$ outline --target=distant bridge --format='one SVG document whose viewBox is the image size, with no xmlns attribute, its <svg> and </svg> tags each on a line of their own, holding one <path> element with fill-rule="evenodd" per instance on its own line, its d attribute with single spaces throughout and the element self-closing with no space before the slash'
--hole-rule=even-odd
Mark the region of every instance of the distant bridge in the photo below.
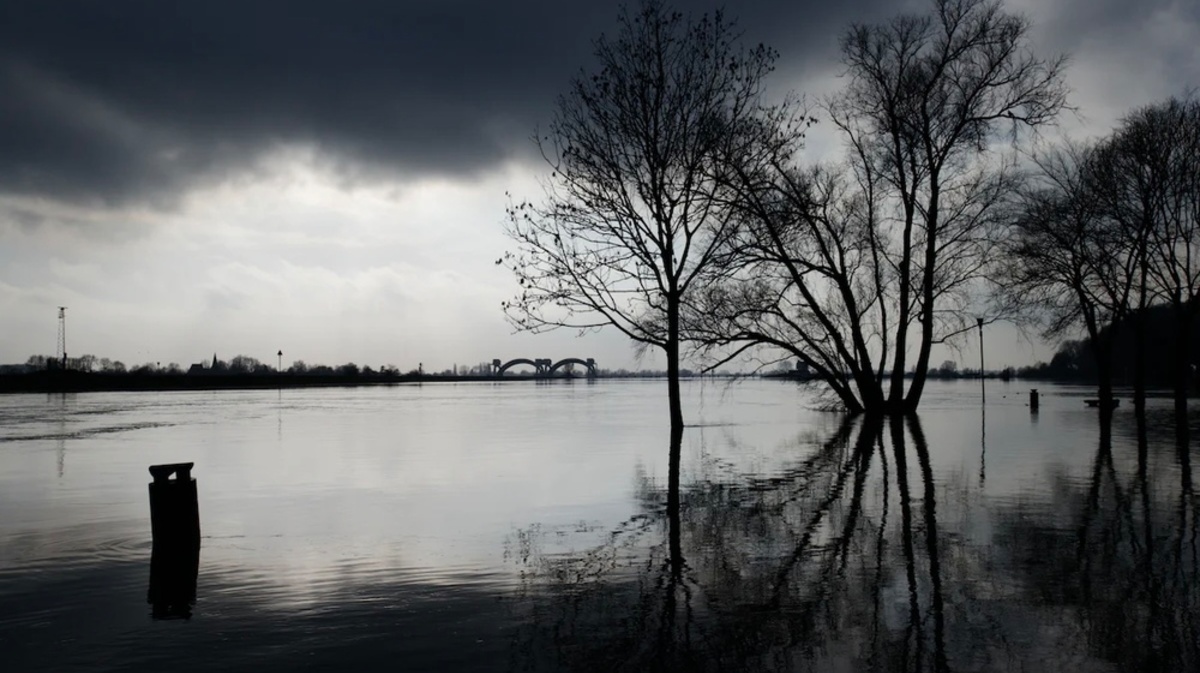
<svg viewBox="0 0 1200 673">
<path fill-rule="evenodd" d="M 535 371 L 535 376 L 544 377 L 549 377 L 562 367 L 572 364 L 579 365 L 586 368 L 586 374 L 588 378 L 595 378 L 597 374 L 597 369 L 593 358 L 582 359 L 576 358 L 567 358 L 554 362 L 550 359 L 534 359 L 518 358 L 505 362 L 499 359 L 494 359 L 492 363 L 493 376 L 502 376 L 511 367 L 522 364 L 532 366 Z"/>
</svg>

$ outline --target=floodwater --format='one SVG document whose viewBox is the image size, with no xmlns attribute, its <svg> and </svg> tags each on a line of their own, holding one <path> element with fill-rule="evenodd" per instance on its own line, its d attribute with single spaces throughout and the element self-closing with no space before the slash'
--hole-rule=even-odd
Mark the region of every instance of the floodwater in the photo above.
<svg viewBox="0 0 1200 673">
<path fill-rule="evenodd" d="M 817 410 L 812 393 L 787 382 L 687 382 L 679 508 L 669 509 L 665 383 L 661 381 L 470 384 L 298 390 L 0 396 L 0 666 L 4 671 L 243 670 L 575 671 L 712 670 L 1190 671 L 1200 668 L 1200 565 L 1191 443 L 1198 423 L 1176 423 L 1169 400 L 1151 399 L 1142 424 L 1126 398 L 1104 431 L 1084 389 L 1015 382 L 933 382 L 918 417 L 875 426 Z M 151 554 L 148 465 L 194 461 L 202 536 L 190 617 L 158 620 L 147 601 Z M 1041 391 L 1038 413 L 1026 406 L 1033 385 Z"/>
</svg>

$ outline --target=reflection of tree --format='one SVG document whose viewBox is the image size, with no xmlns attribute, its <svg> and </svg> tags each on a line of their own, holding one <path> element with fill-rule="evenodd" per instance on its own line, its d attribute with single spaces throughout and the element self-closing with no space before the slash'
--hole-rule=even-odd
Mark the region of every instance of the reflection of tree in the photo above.
<svg viewBox="0 0 1200 673">
<path fill-rule="evenodd" d="M 988 498 L 968 497 L 936 480 L 922 425 L 914 416 L 874 424 L 863 418 L 845 420 L 833 433 L 792 454 L 804 456 L 769 474 L 740 474 L 719 459 L 705 461 L 679 490 L 675 508 L 670 487 L 639 477 L 638 512 L 615 530 L 587 531 L 603 537 L 580 552 L 554 549 L 570 536 L 536 528 L 517 532 L 513 548 L 523 575 L 515 664 L 533 670 L 1097 670 L 1200 671 L 1200 533 L 1187 423 L 1176 424 L 1172 409 L 1148 409 L 1149 417 L 1105 413 L 1091 468 L 1079 475 L 1051 477 L 1047 489 L 1028 491 L 1027 483 Z"/>
<path fill-rule="evenodd" d="M 715 463 L 703 465 L 699 477 L 675 493 L 643 478 L 639 482 L 640 512 L 585 552 L 551 553 L 553 538 L 537 528 L 518 532 L 513 547 L 524 575 L 521 606 L 529 611 L 515 653 L 522 668 L 578 670 L 824 670 L 832 665 L 857 670 L 943 670 L 947 667 L 944 607 L 934 488 L 925 437 L 916 418 L 895 419 L 886 434 L 880 423 L 850 418 L 803 459 L 770 476 L 737 475 Z M 909 456 L 916 456 L 915 481 L 910 483 Z"/>
<path fill-rule="evenodd" d="M 1116 664 L 1120 670 L 1191 671 L 1200 668 L 1200 568 L 1197 551 L 1197 510 L 1190 465 L 1187 423 L 1176 425 L 1176 442 L 1150 442 L 1150 429 L 1172 428 L 1172 422 L 1149 422 L 1141 412 L 1135 419 L 1136 451 L 1130 456 L 1112 446 L 1113 428 L 1103 428 L 1086 490 L 1063 479 L 1057 486 L 1061 492 L 1058 513 L 1019 506 L 1002 513 L 1005 529 L 1001 540 L 1014 554 L 1013 568 L 1021 570 L 1028 600 L 1059 610 L 1063 619 L 1071 618 L 1087 651 L 1094 657 Z"/>
</svg>

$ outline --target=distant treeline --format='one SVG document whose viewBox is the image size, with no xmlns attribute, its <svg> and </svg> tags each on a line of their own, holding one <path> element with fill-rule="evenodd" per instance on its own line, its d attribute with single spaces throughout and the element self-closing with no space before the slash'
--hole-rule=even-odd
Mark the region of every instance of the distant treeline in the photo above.
<svg viewBox="0 0 1200 673">
<path fill-rule="evenodd" d="M 44 355 L 33 355 L 28 358 L 23 369 L 28 372 L 44 370 L 64 369 L 75 372 L 109 374 L 158 375 L 277 375 L 282 374 L 325 376 L 349 376 L 368 375 L 399 376 L 402 372 L 393 365 L 384 365 L 376 369 L 351 362 L 336 366 L 320 365 L 309 365 L 301 360 L 294 361 L 291 366 L 281 372 L 278 368 L 247 355 L 238 355 L 227 361 L 215 357 L 210 361 L 191 365 L 186 369 L 174 361 L 165 365 L 160 362 L 148 362 L 130 367 L 121 361 L 87 354 L 77 357 L 68 357 L 64 366 L 56 357 Z M 420 373 L 415 369 L 408 373 L 415 375 Z"/>
<path fill-rule="evenodd" d="M 0 392 L 187 390 L 376 385 L 413 383 L 582 378 L 582 373 L 569 368 L 547 375 L 520 369 L 497 376 L 489 364 L 427 372 L 422 365 L 404 372 L 394 365 L 385 365 L 375 368 L 350 362 L 335 366 L 319 364 L 310 365 L 299 359 L 283 370 L 250 356 L 239 355 L 227 361 L 216 358 L 184 368 L 177 363 L 146 363 L 131 367 L 118 360 L 87 355 L 66 359 L 65 364 L 54 356 L 34 355 L 21 365 L 0 366 Z M 607 378 L 657 378 L 666 376 L 666 372 L 653 370 L 599 369 L 597 375 Z M 683 375 L 690 377 L 700 375 L 687 369 Z M 736 375 L 722 372 L 711 376 L 727 377 Z"/>
<path fill-rule="evenodd" d="M 178 363 L 149 362 L 130 367 L 121 361 L 88 354 L 77 357 L 68 357 L 64 367 L 55 356 L 31 355 L 23 365 L 7 366 L 0 373 L 9 375 L 58 370 L 96 374 L 153 376 L 176 375 L 207 376 L 295 376 L 321 377 L 325 376 L 383 378 L 417 377 L 434 378 L 495 378 L 494 370 L 490 363 L 427 371 L 422 365 L 402 372 L 397 366 L 389 364 L 375 368 L 350 362 L 341 365 L 309 364 L 302 360 L 296 360 L 288 368 L 282 370 L 251 356 L 238 355 L 227 361 L 216 358 L 184 368 Z M 653 378 L 667 376 L 667 371 L 650 369 L 632 370 L 624 368 L 612 369 L 597 368 L 597 375 L 608 378 Z M 581 376 L 580 372 L 570 364 L 551 376 L 567 378 Z M 504 376 L 520 378 L 533 375 L 532 371 L 519 367 L 505 372 Z M 683 377 L 700 376 L 699 372 L 684 368 L 680 372 Z M 732 377 L 740 374 L 722 371 L 705 376 Z"/>
</svg>

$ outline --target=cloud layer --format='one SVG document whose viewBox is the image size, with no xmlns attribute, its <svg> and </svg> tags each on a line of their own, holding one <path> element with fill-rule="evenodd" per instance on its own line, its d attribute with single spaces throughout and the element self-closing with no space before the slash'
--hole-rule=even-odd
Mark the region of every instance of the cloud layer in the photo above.
<svg viewBox="0 0 1200 673">
<path fill-rule="evenodd" d="M 148 0 L 139 2 L 15 2 L 0 12 L 0 192 L 92 204 L 169 203 L 192 186 L 256 171 L 264 157 L 287 145 L 309 147 L 347 178 L 438 174 L 469 177 L 529 151 L 528 138 L 574 73 L 589 61 L 592 39 L 614 23 L 615 4 L 535 0 L 515 4 L 477 1 L 439 2 L 240 2 L 166 3 Z M 822 4 L 754 2 L 738 6 L 739 21 L 752 39 L 770 41 L 793 57 L 828 47 L 831 27 L 848 19 L 851 9 L 817 10 Z M 715 2 L 693 0 L 691 11 L 709 10 Z"/>
</svg>

